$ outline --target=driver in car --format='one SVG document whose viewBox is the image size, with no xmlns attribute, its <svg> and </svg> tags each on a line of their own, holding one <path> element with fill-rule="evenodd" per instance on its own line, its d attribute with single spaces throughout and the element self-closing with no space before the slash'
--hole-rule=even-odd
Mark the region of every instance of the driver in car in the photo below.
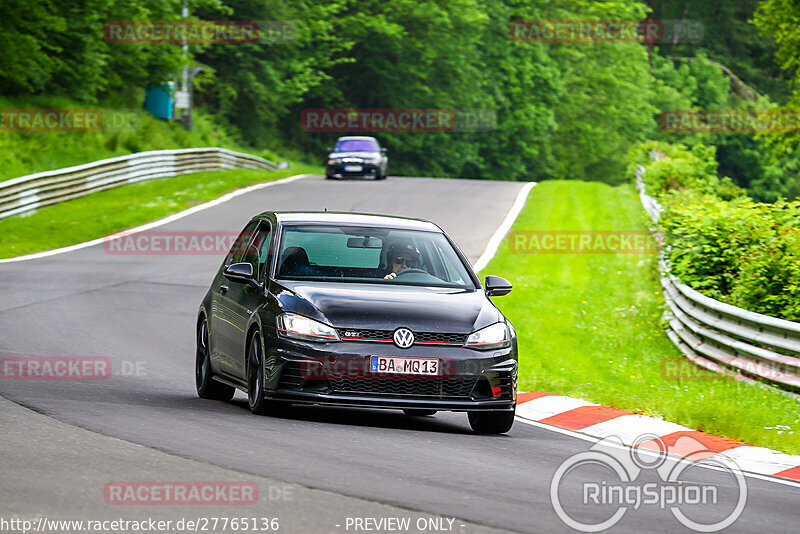
<svg viewBox="0 0 800 534">
<path fill-rule="evenodd" d="M 417 248 L 412 243 L 395 243 L 387 250 L 387 267 L 392 270 L 383 278 L 388 279 L 392 279 L 405 270 L 410 269 L 419 268 L 421 255 Z"/>
</svg>

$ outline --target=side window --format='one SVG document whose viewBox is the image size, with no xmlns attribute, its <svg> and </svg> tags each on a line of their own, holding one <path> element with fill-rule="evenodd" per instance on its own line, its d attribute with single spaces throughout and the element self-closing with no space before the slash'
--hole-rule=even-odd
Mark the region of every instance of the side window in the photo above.
<svg viewBox="0 0 800 534">
<path fill-rule="evenodd" d="M 253 268 L 253 273 L 257 280 L 260 280 L 263 260 L 265 261 L 269 246 L 270 225 L 261 221 L 252 236 L 252 238 L 246 246 L 243 257 L 238 261 L 250 263 Z"/>
<path fill-rule="evenodd" d="M 267 263 L 270 247 L 271 228 L 270 223 L 262 222 L 258 229 L 251 248 L 252 248 L 254 255 L 257 251 L 257 257 L 255 258 L 254 271 L 257 276 L 257 280 L 262 281 L 269 267 Z"/>
<path fill-rule="evenodd" d="M 259 221 L 253 221 L 247 225 L 234 242 L 225 260 L 224 264 L 226 267 L 234 263 L 242 262 L 247 260 L 243 259 L 247 251 L 247 246 L 253 236 L 253 233 Z"/>
</svg>

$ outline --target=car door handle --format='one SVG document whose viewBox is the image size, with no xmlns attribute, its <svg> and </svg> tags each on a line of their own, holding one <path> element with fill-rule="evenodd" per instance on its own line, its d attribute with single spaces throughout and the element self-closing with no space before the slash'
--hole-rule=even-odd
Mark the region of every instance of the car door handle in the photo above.
<svg viewBox="0 0 800 534">
<path fill-rule="evenodd" d="M 220 292 L 224 294 L 228 292 L 229 288 L 229 286 L 225 285 L 221 285 L 220 288 Z"/>
</svg>

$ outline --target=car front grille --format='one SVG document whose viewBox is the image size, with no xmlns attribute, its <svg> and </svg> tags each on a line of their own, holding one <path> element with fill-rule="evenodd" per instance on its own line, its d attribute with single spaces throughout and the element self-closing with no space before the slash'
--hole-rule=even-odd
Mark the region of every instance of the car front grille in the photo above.
<svg viewBox="0 0 800 534">
<path fill-rule="evenodd" d="M 341 339 L 347 341 L 364 341 L 387 342 L 392 342 L 393 331 L 389 330 L 367 330 L 345 329 L 339 329 L 337 331 Z"/>
<path fill-rule="evenodd" d="M 415 343 L 445 344 L 462 345 L 466 342 L 467 335 L 461 334 L 439 333 L 428 333 L 424 332 L 418 333 L 415 332 Z"/>
<path fill-rule="evenodd" d="M 393 330 L 368 330 L 346 329 L 337 329 L 340 338 L 344 341 L 393 342 Z M 462 346 L 466 341 L 468 335 L 462 334 L 430 332 L 414 332 L 414 344 L 430 344 L 453 345 Z"/>
<path fill-rule="evenodd" d="M 433 378 L 417 379 L 373 379 L 367 377 L 352 379 L 331 379 L 330 384 L 333 391 L 341 393 L 361 393 L 396 396 L 448 398 L 468 398 L 477 380 L 475 377 L 458 377 L 442 379 Z"/>
</svg>

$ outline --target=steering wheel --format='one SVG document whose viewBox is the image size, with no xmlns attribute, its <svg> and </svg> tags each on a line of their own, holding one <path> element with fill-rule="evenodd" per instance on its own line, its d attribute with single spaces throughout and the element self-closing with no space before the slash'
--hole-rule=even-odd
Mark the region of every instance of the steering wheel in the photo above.
<svg viewBox="0 0 800 534">
<path fill-rule="evenodd" d="M 409 268 L 397 273 L 396 277 L 398 277 L 406 274 L 421 273 L 425 274 L 430 276 L 430 275 L 426 270 L 418 268 Z"/>
</svg>

